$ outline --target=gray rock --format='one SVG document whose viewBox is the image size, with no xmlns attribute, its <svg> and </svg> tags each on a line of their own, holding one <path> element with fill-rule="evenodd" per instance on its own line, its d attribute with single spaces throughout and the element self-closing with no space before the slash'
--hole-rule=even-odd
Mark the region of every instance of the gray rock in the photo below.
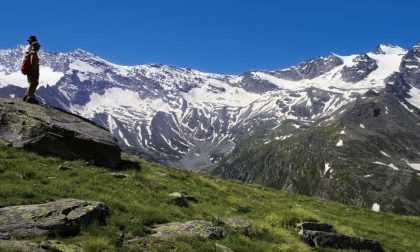
<svg viewBox="0 0 420 252">
<path fill-rule="evenodd" d="M 116 239 L 118 246 L 122 246 L 122 245 L 124 242 L 125 236 L 125 232 L 122 230 L 118 230 L 120 231 L 117 231 L 116 235 L 117 241 Z"/>
<path fill-rule="evenodd" d="M 10 238 L 10 234 L 7 232 L 0 232 L 0 240 L 9 240 Z"/>
<path fill-rule="evenodd" d="M 129 176 L 127 174 L 119 173 L 111 173 L 112 176 L 119 179 L 127 179 Z"/>
<path fill-rule="evenodd" d="M 250 223 L 248 220 L 241 216 L 233 216 L 231 217 L 217 218 L 217 222 L 224 225 L 234 228 L 245 228 L 250 227 L 251 224 Z"/>
<path fill-rule="evenodd" d="M 188 221 L 184 223 L 176 222 L 169 223 L 156 225 L 157 226 L 152 227 L 151 232 L 151 236 L 157 238 L 163 239 L 167 239 L 180 236 L 198 236 L 211 239 L 221 239 L 225 237 L 226 233 L 223 227 L 214 226 L 211 222 L 207 221 L 199 220 L 191 220 L 193 221 Z"/>
<path fill-rule="evenodd" d="M 81 224 L 95 220 L 103 221 L 107 214 L 108 210 L 105 204 L 100 202 L 94 202 L 72 199 L 64 199 L 43 204 L 31 205 L 22 205 L 0 208 L 0 233 L 8 233 L 11 235 L 39 235 L 48 234 L 71 235 L 78 233 Z"/>
<path fill-rule="evenodd" d="M 221 252 L 234 252 L 234 251 L 227 247 L 223 245 L 216 243 L 215 242 L 216 249 Z"/>
<path fill-rule="evenodd" d="M 72 168 L 70 167 L 62 164 L 61 165 L 60 164 L 58 168 L 61 172 L 62 171 L 70 170 Z"/>
<path fill-rule="evenodd" d="M 0 238 L 0 251 L 11 251 L 30 252 L 45 252 L 45 250 L 41 248 L 39 244 L 32 242 L 24 240 L 1 240 Z"/>
<path fill-rule="evenodd" d="M 296 227 L 305 230 L 320 231 L 329 232 L 333 232 L 333 226 L 329 224 L 325 223 L 309 222 L 302 222 L 304 223 L 300 223 L 296 224 Z"/>
<path fill-rule="evenodd" d="M 49 240 L 40 244 L 40 247 L 44 249 L 49 251 L 60 252 L 81 252 L 82 250 L 82 248 L 78 246 L 69 244 L 66 244 L 56 240 Z"/>
<path fill-rule="evenodd" d="M 24 102 L 17 99 L 0 99 L 0 139 L 4 142 L 11 143 L 13 147 L 35 152 L 42 155 L 49 155 L 57 156 L 68 159 L 77 159 L 94 160 L 96 164 L 111 167 L 117 167 L 120 162 L 120 156 L 121 150 L 116 141 L 113 139 L 108 131 L 85 119 L 52 107 L 35 105 Z"/>
<path fill-rule="evenodd" d="M 154 174 L 156 174 L 158 176 L 163 177 L 167 175 L 167 173 L 159 172 L 154 172 Z"/>
<path fill-rule="evenodd" d="M 343 234 L 320 231 L 306 230 L 302 229 L 299 233 L 302 239 L 311 246 L 318 247 L 328 247 L 338 249 L 348 249 L 367 250 L 375 252 L 382 252 L 384 251 L 380 244 L 376 241 L 353 237 L 347 236 Z"/>
<path fill-rule="evenodd" d="M 169 202 L 172 204 L 176 205 L 180 207 L 188 207 L 189 205 L 189 201 L 195 202 L 196 203 L 198 202 L 195 196 L 189 195 L 182 193 L 178 192 L 174 192 L 168 195 L 171 197 L 173 197 L 173 199 Z"/>
</svg>

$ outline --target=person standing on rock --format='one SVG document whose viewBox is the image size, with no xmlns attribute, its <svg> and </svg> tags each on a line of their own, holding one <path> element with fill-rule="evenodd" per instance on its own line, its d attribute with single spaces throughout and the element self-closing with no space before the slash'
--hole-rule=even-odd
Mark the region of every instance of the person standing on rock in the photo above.
<svg viewBox="0 0 420 252">
<path fill-rule="evenodd" d="M 29 103 L 38 104 L 40 103 L 35 97 L 35 92 L 37 87 L 39 83 L 39 61 L 38 52 L 40 48 L 40 45 L 37 40 L 36 36 L 31 35 L 27 40 L 29 44 L 28 50 L 25 53 L 25 57 L 23 62 L 21 68 L 22 73 L 27 75 L 27 78 L 29 85 L 24 97 L 23 100 Z"/>
</svg>

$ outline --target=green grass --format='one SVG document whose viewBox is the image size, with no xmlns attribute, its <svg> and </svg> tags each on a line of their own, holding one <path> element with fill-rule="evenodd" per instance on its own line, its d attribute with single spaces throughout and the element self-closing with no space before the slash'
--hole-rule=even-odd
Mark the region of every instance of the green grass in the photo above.
<svg viewBox="0 0 420 252">
<path fill-rule="evenodd" d="M 386 251 L 420 251 L 420 244 L 417 237 L 420 230 L 420 217 L 404 216 L 382 213 L 375 213 L 369 210 L 284 192 L 256 185 L 248 185 L 233 181 L 223 180 L 205 175 L 172 168 L 139 160 L 139 166 L 121 170 L 131 176 L 127 179 L 117 179 L 110 175 L 111 171 L 100 167 L 86 167 L 82 161 L 67 161 L 57 158 L 40 156 L 6 147 L 0 145 L 0 207 L 19 204 L 41 203 L 62 198 L 73 198 L 105 202 L 111 210 L 106 226 L 96 223 L 82 228 L 80 235 L 73 237 L 52 237 L 67 243 L 79 245 L 86 251 L 129 251 L 129 248 L 117 248 L 116 232 L 123 228 L 127 239 L 144 234 L 144 227 L 153 223 L 160 223 L 198 219 L 211 220 L 216 216 L 244 215 L 251 223 L 251 227 L 245 230 L 227 229 L 228 235 L 225 239 L 216 241 L 199 238 L 179 238 L 166 241 L 153 241 L 148 251 L 216 251 L 215 241 L 236 251 L 313 251 L 300 240 L 294 227 L 295 223 L 306 220 L 316 220 L 333 224 L 338 232 L 378 240 Z M 185 192 L 198 198 L 198 203 L 193 203 L 187 208 L 181 208 L 167 203 L 172 199 L 167 195 L 176 191 Z M 64 163 L 71 167 L 69 171 L 59 171 L 58 166 Z M 35 237 L 34 241 L 40 242 L 51 237 Z M 330 249 L 319 249 L 316 251 L 337 251 Z"/>
</svg>

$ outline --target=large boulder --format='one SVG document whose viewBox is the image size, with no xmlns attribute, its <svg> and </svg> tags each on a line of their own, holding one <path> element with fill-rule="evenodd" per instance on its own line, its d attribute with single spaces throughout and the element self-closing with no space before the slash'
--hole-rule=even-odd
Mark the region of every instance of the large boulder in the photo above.
<svg viewBox="0 0 420 252">
<path fill-rule="evenodd" d="M 0 208 L 0 232 L 5 237 L 9 237 L 14 235 L 25 236 L 30 236 L 48 234 L 70 235 L 78 233 L 81 225 L 94 220 L 103 221 L 109 211 L 104 203 L 98 202 L 93 202 L 74 199 L 63 199 L 57 201 L 34 205 L 22 205 Z"/>
<path fill-rule="evenodd" d="M 42 155 L 49 155 L 62 157 L 66 159 L 83 159 L 94 162 L 95 164 L 110 167 L 117 167 L 120 162 L 120 158 L 121 150 L 116 140 L 111 137 L 109 131 L 86 119 L 66 112 L 50 106 L 43 106 L 30 104 L 16 99 L 0 99 L 0 141 L 8 144 L 14 147 L 35 152 Z"/>
</svg>

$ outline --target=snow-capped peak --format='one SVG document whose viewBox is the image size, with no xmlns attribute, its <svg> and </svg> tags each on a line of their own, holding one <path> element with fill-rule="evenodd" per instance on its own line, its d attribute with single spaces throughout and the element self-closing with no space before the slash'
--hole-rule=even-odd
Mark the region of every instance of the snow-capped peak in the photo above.
<svg viewBox="0 0 420 252">
<path fill-rule="evenodd" d="M 376 54 L 381 54 L 390 55 L 395 54 L 399 55 L 407 53 L 406 52 L 406 50 L 398 46 L 389 44 L 381 44 L 379 45 L 378 45 L 375 51 Z"/>
</svg>

